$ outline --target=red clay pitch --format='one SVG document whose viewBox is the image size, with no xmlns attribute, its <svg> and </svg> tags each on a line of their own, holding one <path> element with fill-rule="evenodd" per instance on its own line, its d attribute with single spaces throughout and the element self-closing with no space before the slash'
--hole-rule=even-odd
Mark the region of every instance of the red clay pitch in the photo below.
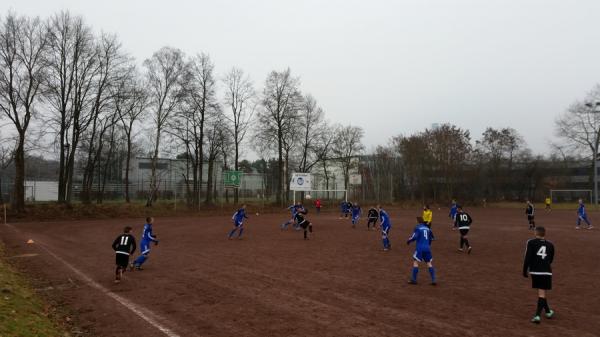
<svg viewBox="0 0 600 337">
<path fill-rule="evenodd" d="M 155 218 L 154 230 L 161 244 L 153 247 L 144 271 L 126 273 L 122 284 L 113 285 L 114 257 L 110 245 L 124 225 L 133 225 L 136 238 L 140 237 L 143 219 L 26 223 L 15 224 L 16 231 L 0 225 L 0 237 L 5 242 L 9 254 L 36 254 L 13 260 L 32 278 L 41 291 L 76 313 L 75 321 L 91 336 L 166 336 L 162 332 L 97 288 L 93 287 L 44 250 L 41 245 L 111 292 L 156 315 L 157 322 L 180 336 L 518 336 L 600 336 L 600 229 L 575 231 L 575 211 L 537 212 L 537 224 L 547 227 L 548 239 L 555 243 L 554 282 L 548 300 L 557 315 L 551 320 L 543 319 L 539 326 L 528 323 L 534 312 L 537 298 L 529 280 L 521 276 L 522 260 L 526 240 L 531 237 L 523 209 L 467 209 L 474 218 L 470 239 L 473 249 L 471 256 L 457 252 L 459 237 L 450 227 L 446 210 L 434 212 L 433 229 L 436 239 L 432 247 L 438 282 L 437 287 L 430 286 L 426 266 L 421 267 L 418 286 L 407 285 L 415 245 L 406 246 L 405 241 L 412 232 L 418 211 L 388 210 L 392 219 L 391 251 L 383 253 L 379 232 L 366 231 L 365 219 L 353 230 L 348 220 L 339 220 L 336 214 L 308 214 L 316 233 L 310 241 L 304 241 L 300 231 L 278 229 L 289 213 L 253 216 L 247 221 L 243 240 L 226 240 L 231 226 L 230 216 L 189 218 Z M 600 224 L 600 215 L 592 213 L 591 220 Z M 26 244 L 27 239 L 33 239 L 35 244 Z"/>
</svg>

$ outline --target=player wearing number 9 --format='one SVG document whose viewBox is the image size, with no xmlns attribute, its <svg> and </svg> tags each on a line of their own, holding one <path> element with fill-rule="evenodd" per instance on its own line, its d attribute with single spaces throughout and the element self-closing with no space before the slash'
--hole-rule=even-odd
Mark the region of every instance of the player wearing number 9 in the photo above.
<svg viewBox="0 0 600 337">
<path fill-rule="evenodd" d="M 538 301 L 535 315 L 531 321 L 533 323 L 539 324 L 541 320 L 540 317 L 542 309 L 544 309 L 546 318 L 552 318 L 555 312 L 549 308 L 546 297 L 546 290 L 552 289 L 552 270 L 551 266 L 554 256 L 554 245 L 549 241 L 545 240 L 545 227 L 535 227 L 535 238 L 528 241 L 527 243 L 523 267 L 523 276 L 527 278 L 530 274 L 532 279 L 532 288 L 538 289 Z"/>
</svg>

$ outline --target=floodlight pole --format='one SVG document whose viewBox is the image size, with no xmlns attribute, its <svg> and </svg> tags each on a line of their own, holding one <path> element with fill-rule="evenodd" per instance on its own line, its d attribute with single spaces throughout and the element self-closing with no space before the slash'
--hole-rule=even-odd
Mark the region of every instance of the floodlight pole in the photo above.
<svg viewBox="0 0 600 337">
<path fill-rule="evenodd" d="M 594 170 L 593 174 L 594 190 L 593 188 L 594 194 L 594 204 L 598 206 L 598 144 L 598 135 L 600 132 L 600 130 L 596 130 L 597 133 L 595 139 L 594 148 L 593 161 L 594 159 L 593 166 L 593 170 Z M 595 103 L 590 102 L 584 104 L 591 109 L 592 114 L 600 113 L 600 101 L 596 101 Z"/>
</svg>

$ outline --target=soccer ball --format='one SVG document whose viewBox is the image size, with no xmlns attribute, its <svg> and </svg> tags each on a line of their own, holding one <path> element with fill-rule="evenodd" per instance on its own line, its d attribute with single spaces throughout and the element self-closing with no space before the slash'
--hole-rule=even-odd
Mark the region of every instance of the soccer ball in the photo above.
<svg viewBox="0 0 600 337">
<path fill-rule="evenodd" d="M 311 195 L 310 194 L 306 194 L 308 195 L 305 195 L 305 199 L 310 200 L 311 199 Z"/>
</svg>

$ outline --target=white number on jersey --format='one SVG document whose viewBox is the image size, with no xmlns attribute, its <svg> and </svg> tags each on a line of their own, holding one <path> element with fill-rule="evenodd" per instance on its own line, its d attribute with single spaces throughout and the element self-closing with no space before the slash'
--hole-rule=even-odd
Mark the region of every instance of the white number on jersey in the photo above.
<svg viewBox="0 0 600 337">
<path fill-rule="evenodd" d="M 123 236 L 122 235 L 120 244 L 123 245 L 127 245 L 128 240 L 128 236 Z"/>
<path fill-rule="evenodd" d="M 541 257 L 544 260 L 547 255 L 546 250 L 546 246 L 541 246 L 536 254 L 537 255 Z"/>
<path fill-rule="evenodd" d="M 428 238 L 428 233 L 427 235 L 428 231 L 427 230 L 423 230 L 423 234 L 425 239 L 427 240 Z"/>
<path fill-rule="evenodd" d="M 460 216 L 460 220 L 466 222 L 468 221 L 468 217 L 467 214 L 461 214 Z"/>
</svg>

